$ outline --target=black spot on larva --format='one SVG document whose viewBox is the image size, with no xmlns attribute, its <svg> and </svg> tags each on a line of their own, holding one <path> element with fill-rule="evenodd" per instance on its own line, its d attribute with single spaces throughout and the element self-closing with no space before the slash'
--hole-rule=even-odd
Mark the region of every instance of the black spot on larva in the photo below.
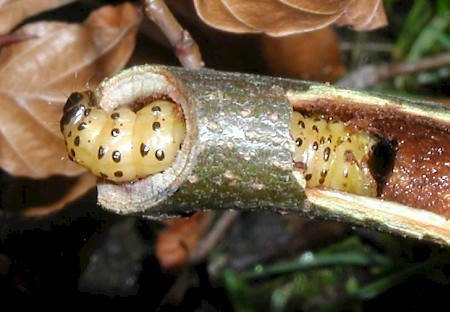
<svg viewBox="0 0 450 312">
<path fill-rule="evenodd" d="M 111 135 L 114 137 L 116 137 L 120 134 L 120 130 L 118 128 L 114 128 L 111 132 Z"/>
<path fill-rule="evenodd" d="M 69 130 L 68 137 L 70 138 L 72 136 L 72 132 L 70 131 Z"/>
<path fill-rule="evenodd" d="M 77 146 L 79 146 L 80 142 L 80 137 L 78 136 L 76 137 L 75 137 L 74 141 L 74 145 Z"/>
<path fill-rule="evenodd" d="M 301 119 L 298 123 L 298 126 L 301 128 L 305 128 L 305 124 Z"/>
<path fill-rule="evenodd" d="M 90 115 L 91 111 L 91 109 L 89 108 L 85 110 L 84 114 L 86 117 Z"/>
<path fill-rule="evenodd" d="M 161 125 L 159 122 L 154 122 L 152 125 L 152 129 L 155 131 L 159 129 L 160 129 Z"/>
<path fill-rule="evenodd" d="M 318 133 L 318 129 L 316 125 L 313 125 L 312 128 L 312 130 L 316 132 L 317 133 Z"/>
<path fill-rule="evenodd" d="M 306 181 L 308 181 L 312 178 L 312 174 L 306 174 L 305 177 Z"/>
<path fill-rule="evenodd" d="M 150 151 L 150 147 L 144 143 L 141 143 L 140 148 L 140 153 L 142 157 L 148 156 L 147 155 L 149 152 Z"/>
<path fill-rule="evenodd" d="M 115 163 L 119 163 L 121 160 L 121 155 L 120 151 L 116 150 L 114 152 L 113 150 L 112 157 L 112 158 Z"/>
<path fill-rule="evenodd" d="M 123 172 L 121 171 L 116 171 L 115 173 L 114 171 L 114 176 L 117 177 L 122 177 L 123 176 Z"/>
<path fill-rule="evenodd" d="M 68 144 L 66 139 L 65 142 L 66 147 Z"/>
<path fill-rule="evenodd" d="M 155 156 L 157 160 L 162 161 L 164 158 L 165 157 L 164 152 L 162 149 L 157 149 L 155 153 Z"/>
<path fill-rule="evenodd" d="M 329 158 L 331 151 L 330 147 L 326 147 L 323 154 L 324 161 L 328 161 L 329 159 Z"/>
<path fill-rule="evenodd" d="M 179 148 L 181 151 L 182 147 L 182 143 L 180 143 Z"/>
<path fill-rule="evenodd" d="M 321 170 L 320 175 L 319 184 L 323 184 L 325 181 L 326 176 L 327 178 L 328 170 L 326 169 L 322 169 L 322 172 Z"/>
<path fill-rule="evenodd" d="M 305 170 L 306 172 L 306 164 L 302 162 L 294 162 L 294 167 L 298 169 L 299 169 L 304 172 Z"/>
<path fill-rule="evenodd" d="M 157 115 L 161 112 L 161 108 L 158 106 L 156 106 L 152 108 L 153 115 Z"/>
<path fill-rule="evenodd" d="M 70 151 L 70 155 L 73 157 L 75 157 L 76 153 L 75 153 L 74 149 L 71 149 Z"/>
<path fill-rule="evenodd" d="M 105 151 L 103 147 L 101 146 L 100 145 L 98 152 L 98 159 L 100 159 L 105 155 Z"/>
<path fill-rule="evenodd" d="M 115 112 L 110 115 L 111 119 L 115 120 L 119 119 L 120 115 L 118 112 Z"/>
<path fill-rule="evenodd" d="M 304 172 L 307 170 L 307 165 L 303 162 L 294 162 L 294 167 Z"/>
<path fill-rule="evenodd" d="M 319 143 L 322 144 L 324 144 L 326 140 L 324 136 L 323 135 L 320 139 Z"/>
<path fill-rule="evenodd" d="M 314 142 L 312 148 L 313 146 L 313 150 L 317 151 L 318 150 L 318 146 L 319 146 L 317 142 Z"/>
<path fill-rule="evenodd" d="M 295 142 L 296 144 L 296 146 L 300 147 L 301 146 L 303 142 L 301 138 L 297 138 Z"/>
<path fill-rule="evenodd" d="M 356 162 L 356 158 L 354 154 L 351 150 L 346 150 L 344 153 L 345 161 L 352 163 L 355 163 Z"/>
<path fill-rule="evenodd" d="M 100 176 L 103 178 L 108 178 L 108 175 L 102 172 L 100 172 Z"/>
<path fill-rule="evenodd" d="M 84 123 L 82 123 L 78 126 L 78 130 L 81 131 L 87 128 L 87 124 L 83 122 Z"/>
</svg>

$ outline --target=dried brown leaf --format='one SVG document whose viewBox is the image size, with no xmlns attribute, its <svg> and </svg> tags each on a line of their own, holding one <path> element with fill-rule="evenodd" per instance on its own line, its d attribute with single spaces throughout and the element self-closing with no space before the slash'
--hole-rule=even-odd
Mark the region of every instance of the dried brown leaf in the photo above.
<svg viewBox="0 0 450 312">
<path fill-rule="evenodd" d="M 2 201 L 2 207 L 6 209 L 22 210 L 23 215 L 27 217 L 39 217 L 56 212 L 64 208 L 69 203 L 79 198 L 91 189 L 95 187 L 97 181 L 96 177 L 86 172 L 78 177 L 72 178 L 57 176 L 48 179 L 42 180 L 18 179 L 16 178 L 9 183 L 7 187 L 2 190 L 6 196 L 4 196 L 5 200 Z M 4 201 L 9 199 L 9 203 Z"/>
<path fill-rule="evenodd" d="M 59 126 L 63 105 L 71 91 L 96 86 L 103 78 L 121 69 L 126 63 L 133 50 L 140 17 L 139 11 L 132 5 L 127 3 L 116 7 L 104 7 L 96 11 L 81 25 L 56 22 L 40 22 L 24 26 L 17 33 L 39 37 L 3 48 L 0 54 L 0 166 L 12 175 L 34 178 L 43 178 L 56 174 L 72 176 L 78 174 L 84 170 L 68 160 Z"/>
<path fill-rule="evenodd" d="M 362 31 L 375 29 L 387 25 L 387 18 L 383 6 L 383 2 L 379 0 L 365 0 L 363 1 L 353 1 L 344 13 L 339 18 L 336 22 L 336 24 L 341 25 L 350 25 L 356 30 Z"/>
<path fill-rule="evenodd" d="M 285 5 L 278 1 L 268 0 L 251 1 L 233 0 L 222 0 L 229 10 L 240 20 L 251 27 L 271 35 L 288 35 L 294 33 L 299 29 L 306 31 L 317 29 L 319 25 L 328 25 L 337 19 L 337 15 L 328 15 L 316 14 L 293 8 L 289 6 Z"/>
<path fill-rule="evenodd" d="M 271 75 L 324 82 L 333 82 L 340 78 L 345 69 L 344 64 L 342 63 L 338 38 L 333 27 L 327 27 L 319 30 L 282 37 L 277 37 L 261 36 L 261 51 Z"/>
<path fill-rule="evenodd" d="M 190 253 L 197 245 L 212 223 L 214 213 L 209 212 L 197 212 L 189 218 L 177 218 L 164 221 L 167 227 L 166 229 L 157 234 L 158 236 L 155 247 L 155 252 L 162 268 L 167 269 L 173 269 L 182 265 L 185 264 L 189 257 Z"/>
<path fill-rule="evenodd" d="M 0 49 L 5 46 L 27 40 L 31 39 L 35 39 L 35 37 L 33 36 L 22 35 L 13 33 L 9 33 L 11 34 L 1 35 L 0 36 Z"/>
<path fill-rule="evenodd" d="M 319 14 L 335 14 L 344 11 L 347 7 L 353 0 L 344 0 L 340 1 L 332 0 L 323 0 L 319 1 L 303 0 L 279 0 L 283 3 L 304 11 L 307 12 Z"/>
<path fill-rule="evenodd" d="M 284 36 L 319 29 L 339 21 L 339 25 L 349 25 L 358 30 L 367 30 L 382 26 L 387 23 L 386 18 L 381 0 L 328 0 L 324 1 L 308 0 L 261 0 L 257 1 L 247 0 L 194 0 L 195 7 L 200 18 L 206 23 L 213 27 L 226 31 L 240 33 L 258 32 L 267 34 L 271 36 Z"/>
<path fill-rule="evenodd" d="M 252 28 L 247 25 L 243 23 L 232 14 L 224 5 L 220 0 L 198 1 L 196 0 L 194 1 L 197 12 L 203 21 L 211 26 L 225 31 L 237 33 L 248 33 L 257 32 L 257 30 Z"/>
<path fill-rule="evenodd" d="M 72 185 L 63 185 L 61 192 L 53 192 L 61 195 L 55 201 L 47 204 L 41 204 L 37 203 L 28 209 L 24 210 L 23 215 L 29 217 L 39 217 L 44 216 L 51 213 L 54 213 L 64 208 L 69 203 L 81 197 L 91 189 L 95 187 L 97 182 L 97 178 L 89 173 L 87 172 L 73 179 L 76 179 Z M 49 185 L 47 185 L 47 190 L 49 189 Z"/>
<path fill-rule="evenodd" d="M 76 0 L 38 0 L 40 1 L 33 0 L 0 0 L 0 34 L 6 34 L 28 17 L 38 14 L 42 12 L 56 8 L 67 4 Z"/>
</svg>

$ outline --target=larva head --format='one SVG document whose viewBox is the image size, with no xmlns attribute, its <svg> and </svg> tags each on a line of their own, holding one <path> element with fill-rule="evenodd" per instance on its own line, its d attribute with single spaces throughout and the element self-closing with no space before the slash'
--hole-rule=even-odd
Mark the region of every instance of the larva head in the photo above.
<svg viewBox="0 0 450 312">
<path fill-rule="evenodd" d="M 83 158 L 83 153 L 79 146 L 81 141 L 79 133 L 87 127 L 85 120 L 93 108 L 93 96 L 91 91 L 86 91 L 84 92 L 75 92 L 70 95 L 63 109 L 63 115 L 60 122 L 61 130 L 65 140 L 68 154 L 70 159 L 82 165 L 86 160 L 86 154 Z"/>
<path fill-rule="evenodd" d="M 109 113 L 97 107 L 92 96 L 88 93 L 73 93 L 64 107 L 64 113 L 61 123 L 61 128 L 64 135 L 69 156 L 72 160 L 85 167 L 98 176 L 117 183 L 127 183 L 165 170 L 174 162 L 177 153 L 180 149 L 185 135 L 185 124 L 183 116 L 175 103 L 168 101 L 156 101 L 145 106 L 135 113 L 127 107 L 118 107 Z"/>
<path fill-rule="evenodd" d="M 63 115 L 60 121 L 60 128 L 64 135 L 64 130 L 67 130 L 69 125 L 74 123 L 78 123 L 82 118 L 85 111 L 87 109 L 91 106 L 93 96 L 92 91 L 87 90 L 83 92 L 75 92 L 70 95 L 65 104 L 63 108 Z"/>
</svg>

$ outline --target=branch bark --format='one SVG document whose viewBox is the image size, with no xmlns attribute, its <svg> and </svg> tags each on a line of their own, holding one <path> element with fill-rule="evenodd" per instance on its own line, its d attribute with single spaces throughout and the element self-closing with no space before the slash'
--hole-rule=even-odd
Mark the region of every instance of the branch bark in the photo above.
<svg viewBox="0 0 450 312">
<path fill-rule="evenodd" d="M 433 208 L 433 194 L 450 198 L 444 177 L 449 175 L 450 170 L 446 164 L 436 170 L 443 178 L 436 194 L 430 193 L 429 205 L 423 205 L 420 193 L 429 186 L 419 178 L 426 175 L 431 167 L 417 168 L 417 172 L 405 173 L 405 158 L 413 164 L 431 156 L 417 147 L 417 138 L 425 131 L 431 138 L 424 137 L 420 145 L 428 147 L 425 151 L 440 151 L 439 162 L 450 163 L 450 147 L 441 142 L 450 141 L 450 109 L 433 103 L 415 102 L 405 99 L 336 88 L 332 86 L 292 80 L 207 70 L 200 71 L 156 66 L 138 66 L 122 72 L 102 83 L 96 92 L 97 103 L 107 111 L 145 97 L 165 96 L 181 105 L 186 119 L 187 136 L 175 163 L 166 171 L 136 182 L 120 185 L 104 182 L 98 183 L 98 201 L 105 209 L 124 214 L 133 214 L 156 219 L 180 216 L 203 207 L 210 210 L 275 211 L 282 213 L 337 220 L 443 244 L 450 245 L 450 223 L 447 219 L 448 211 L 446 203 L 441 210 Z M 290 122 L 294 108 L 337 115 L 342 118 L 353 118 L 370 128 L 374 127 L 385 137 L 398 140 L 397 158 L 393 164 L 401 171 L 392 175 L 404 174 L 400 180 L 412 179 L 412 185 L 394 187 L 394 195 L 387 193 L 378 198 L 365 197 L 334 190 L 307 188 L 303 174 L 294 167 L 292 156 L 295 142 L 290 135 Z M 416 196 L 416 201 L 409 199 Z"/>
</svg>

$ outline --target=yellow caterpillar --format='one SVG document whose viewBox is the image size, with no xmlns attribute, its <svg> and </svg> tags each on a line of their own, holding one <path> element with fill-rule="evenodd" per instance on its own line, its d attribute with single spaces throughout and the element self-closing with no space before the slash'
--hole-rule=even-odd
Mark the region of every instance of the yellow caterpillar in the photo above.
<svg viewBox="0 0 450 312">
<path fill-rule="evenodd" d="M 97 107 L 90 90 L 82 93 L 76 92 L 71 94 L 65 106 L 61 126 L 70 159 L 87 168 L 94 174 L 102 178 L 118 183 L 125 183 L 144 178 L 150 175 L 164 171 L 172 164 L 180 148 L 186 134 L 185 122 L 175 103 L 163 100 L 157 100 L 145 106 L 136 112 L 127 107 L 119 107 L 109 113 Z M 376 196 L 377 184 L 370 171 L 368 161 L 378 140 L 371 134 L 364 130 L 350 131 L 348 126 L 343 122 L 305 116 L 295 111 L 291 124 L 291 133 L 296 145 L 294 160 L 295 166 L 303 171 L 308 187 L 321 186 L 368 196 Z"/>
<path fill-rule="evenodd" d="M 64 107 L 64 112 L 61 122 L 61 130 L 65 139 L 67 149 L 70 159 L 87 168 L 94 174 L 102 178 L 118 183 L 124 183 L 144 178 L 150 175 L 164 171 L 172 164 L 183 142 L 186 130 L 184 120 L 175 103 L 163 100 L 157 100 L 145 106 L 136 112 L 126 107 L 119 107 L 109 113 L 95 106 L 91 91 L 72 93 Z"/>
<path fill-rule="evenodd" d="M 308 187 L 322 186 L 327 188 L 345 191 L 366 196 L 377 196 L 377 184 L 369 169 L 368 162 L 374 147 L 379 142 L 375 136 L 364 130 L 350 131 L 348 126 L 343 122 L 322 118 L 306 117 L 295 110 L 291 124 L 291 133 L 296 145 L 294 156 L 294 162 L 299 169 L 303 170 Z"/>
</svg>

